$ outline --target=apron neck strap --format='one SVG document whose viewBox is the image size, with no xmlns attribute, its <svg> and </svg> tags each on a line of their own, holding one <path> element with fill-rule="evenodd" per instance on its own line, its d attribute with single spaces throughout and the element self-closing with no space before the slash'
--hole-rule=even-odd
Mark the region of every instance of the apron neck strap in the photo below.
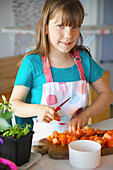
<svg viewBox="0 0 113 170">
<path fill-rule="evenodd" d="M 82 80 L 85 80 L 84 72 L 83 67 L 81 62 L 81 58 L 80 55 L 79 50 L 77 51 L 76 52 L 72 54 L 73 53 L 70 53 L 75 62 L 76 66 L 77 65 L 80 76 L 81 81 Z M 47 84 L 48 83 L 53 82 L 52 74 L 51 71 L 48 57 L 47 56 L 47 60 L 45 56 L 42 57 L 43 65 L 44 66 L 45 65 L 44 71 Z"/>
<path fill-rule="evenodd" d="M 51 72 L 48 56 L 46 60 L 46 58 L 44 55 L 42 58 L 43 63 L 43 67 L 45 65 L 44 71 L 47 84 L 48 83 L 53 82 L 52 73 Z"/>
<path fill-rule="evenodd" d="M 81 80 L 85 80 L 84 71 L 81 61 L 80 53 L 78 49 L 76 52 L 72 54 L 71 52 L 72 59 L 73 58 L 75 62 L 75 63 L 77 66 L 79 71 L 80 77 Z"/>
</svg>

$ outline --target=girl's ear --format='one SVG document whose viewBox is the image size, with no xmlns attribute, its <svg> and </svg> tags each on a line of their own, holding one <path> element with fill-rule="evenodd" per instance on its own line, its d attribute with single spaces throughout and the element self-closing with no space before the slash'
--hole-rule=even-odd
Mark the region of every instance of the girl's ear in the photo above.
<svg viewBox="0 0 113 170">
<path fill-rule="evenodd" d="M 46 36 L 48 33 L 48 25 L 46 25 Z"/>
</svg>

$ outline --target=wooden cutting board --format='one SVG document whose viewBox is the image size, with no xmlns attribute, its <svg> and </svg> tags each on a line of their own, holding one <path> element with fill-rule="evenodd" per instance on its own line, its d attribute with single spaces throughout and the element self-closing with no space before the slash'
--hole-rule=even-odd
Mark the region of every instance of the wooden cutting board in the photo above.
<svg viewBox="0 0 113 170">
<path fill-rule="evenodd" d="M 48 153 L 49 156 L 54 159 L 69 159 L 69 150 L 67 145 L 62 147 L 59 143 L 59 145 L 55 145 L 51 142 L 49 142 L 45 137 L 43 140 L 42 138 L 39 142 L 39 145 L 36 145 L 32 146 L 33 151 L 37 153 L 41 153 L 43 155 L 47 153 Z M 104 148 L 101 150 L 101 154 L 102 156 L 106 155 L 113 154 L 113 148 Z"/>
</svg>

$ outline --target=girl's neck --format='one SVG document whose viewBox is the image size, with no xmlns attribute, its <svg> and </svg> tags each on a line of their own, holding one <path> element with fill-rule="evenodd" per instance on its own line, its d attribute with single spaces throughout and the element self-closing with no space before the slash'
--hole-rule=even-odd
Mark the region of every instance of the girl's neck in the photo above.
<svg viewBox="0 0 113 170">
<path fill-rule="evenodd" d="M 49 56 L 50 65 L 57 68 L 65 68 L 72 67 L 74 65 L 74 61 L 70 54 L 71 53 L 59 53 L 61 54 L 54 53 L 54 55 L 50 53 Z"/>
</svg>

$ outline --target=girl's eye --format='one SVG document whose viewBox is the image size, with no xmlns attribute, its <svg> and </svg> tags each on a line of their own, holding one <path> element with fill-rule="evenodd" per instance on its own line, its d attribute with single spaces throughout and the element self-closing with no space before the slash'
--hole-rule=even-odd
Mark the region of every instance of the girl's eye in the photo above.
<svg viewBox="0 0 113 170">
<path fill-rule="evenodd" d="M 73 26 L 73 29 L 79 29 L 79 26 Z"/>
<path fill-rule="evenodd" d="M 63 28 L 63 25 L 59 25 L 61 24 L 57 25 L 58 28 Z"/>
</svg>

